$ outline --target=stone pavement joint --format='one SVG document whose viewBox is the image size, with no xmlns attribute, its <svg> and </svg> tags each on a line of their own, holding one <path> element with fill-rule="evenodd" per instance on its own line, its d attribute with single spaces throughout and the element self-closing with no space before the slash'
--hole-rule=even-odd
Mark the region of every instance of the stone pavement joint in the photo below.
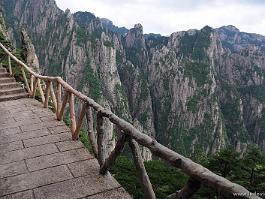
<svg viewBox="0 0 265 199">
<path fill-rule="evenodd" d="M 50 109 L 44 109 L 41 103 L 33 99 L 25 98 L 22 99 L 0 102 L 0 199 L 72 199 L 82 198 L 91 199 L 133 199 L 109 173 L 103 176 L 99 174 L 99 166 L 97 160 L 85 149 L 83 144 L 79 141 L 72 141 L 70 130 L 63 122 L 56 120 L 55 115 Z"/>
</svg>

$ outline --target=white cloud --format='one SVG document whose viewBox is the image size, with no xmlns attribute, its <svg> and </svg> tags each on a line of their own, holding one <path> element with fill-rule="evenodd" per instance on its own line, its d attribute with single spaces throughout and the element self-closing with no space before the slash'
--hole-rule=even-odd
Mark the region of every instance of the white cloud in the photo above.
<svg viewBox="0 0 265 199">
<path fill-rule="evenodd" d="M 255 0 L 251 1 L 243 0 L 174 0 L 118 0 L 114 1 L 110 0 L 80 0 L 76 1 L 68 0 L 56 0 L 59 7 L 64 10 L 68 7 L 72 12 L 81 11 L 88 11 L 94 13 L 96 16 L 112 20 L 115 25 L 130 28 L 136 23 L 140 23 L 143 25 L 145 33 L 153 32 L 168 35 L 173 32 L 195 28 L 199 29 L 207 25 L 211 26 L 215 28 L 225 25 L 234 25 L 242 31 L 249 32 L 253 32 L 265 35 L 265 0 Z"/>
</svg>

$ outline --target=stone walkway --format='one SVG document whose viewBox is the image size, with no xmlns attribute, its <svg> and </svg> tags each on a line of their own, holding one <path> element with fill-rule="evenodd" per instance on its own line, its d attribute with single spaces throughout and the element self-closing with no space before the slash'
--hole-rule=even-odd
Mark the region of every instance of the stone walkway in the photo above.
<svg viewBox="0 0 265 199">
<path fill-rule="evenodd" d="M 73 199 L 77 198 L 94 199 L 132 199 L 117 182 L 113 177 L 109 175 L 103 176 L 99 175 L 99 166 L 95 158 L 87 152 L 83 145 L 80 141 L 71 141 L 70 129 L 62 122 L 56 120 L 54 113 L 47 109 L 42 108 L 41 102 L 31 99 L 21 99 L 12 101 L 0 102 L 0 199 L 49 199 L 53 198 L 60 199 Z"/>
</svg>

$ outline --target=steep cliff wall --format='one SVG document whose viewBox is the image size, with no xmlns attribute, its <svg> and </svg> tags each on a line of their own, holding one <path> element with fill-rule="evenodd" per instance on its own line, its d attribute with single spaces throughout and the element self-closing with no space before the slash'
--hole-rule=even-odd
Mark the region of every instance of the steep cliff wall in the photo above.
<svg viewBox="0 0 265 199">
<path fill-rule="evenodd" d="M 68 9 L 64 12 L 57 7 L 54 0 L 3 0 L 2 5 L 5 17 L 14 41 L 19 45 L 18 34 L 21 27 L 26 28 L 35 46 L 43 73 L 52 75 L 54 74 L 63 76 L 67 82 L 124 118 L 131 122 L 144 133 L 154 137 L 160 142 L 185 155 L 209 153 L 214 153 L 227 146 L 232 146 L 242 152 L 248 144 L 257 143 L 265 150 L 265 93 L 264 89 L 265 51 L 265 37 L 253 34 L 243 33 L 231 26 L 219 28 L 215 30 L 207 26 L 200 30 L 192 30 L 173 33 L 167 38 L 156 34 L 144 35 L 143 28 L 139 23 L 129 30 L 124 28 L 120 29 L 105 19 L 100 19 L 87 12 L 79 12 L 72 15 Z M 115 134 L 113 134 L 113 127 L 109 126 L 109 135 L 113 140 L 111 147 L 115 141 Z M 147 150 L 143 150 L 143 154 L 146 159 L 151 159 L 151 154 Z"/>
</svg>

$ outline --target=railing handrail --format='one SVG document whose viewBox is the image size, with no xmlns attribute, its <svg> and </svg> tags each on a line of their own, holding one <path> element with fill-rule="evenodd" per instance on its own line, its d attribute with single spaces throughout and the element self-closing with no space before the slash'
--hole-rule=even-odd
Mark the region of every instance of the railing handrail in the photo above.
<svg viewBox="0 0 265 199">
<path fill-rule="evenodd" d="M 55 106 L 57 104 L 57 119 L 61 120 L 66 105 L 69 98 L 70 110 L 71 127 L 73 139 L 77 139 L 83 118 L 86 114 L 88 124 L 92 122 L 93 126 L 93 119 L 91 119 L 91 106 L 97 113 L 97 125 L 98 139 L 96 144 L 95 137 L 90 133 L 94 130 L 89 126 L 88 131 L 93 150 L 99 161 L 101 168 L 101 173 L 105 173 L 120 153 L 125 143 L 129 138 L 129 144 L 134 154 L 135 151 L 134 158 L 139 154 L 137 142 L 138 143 L 147 148 L 155 155 L 179 169 L 190 177 L 187 184 L 178 192 L 176 192 L 174 197 L 178 194 L 182 194 L 187 197 L 191 196 L 199 188 L 198 184 L 203 184 L 216 190 L 223 196 L 230 198 L 239 198 L 258 199 L 261 198 L 252 194 L 245 188 L 222 177 L 217 175 L 199 164 L 194 162 L 190 159 L 183 156 L 157 142 L 154 138 L 142 133 L 138 130 L 130 123 L 120 118 L 110 111 L 104 108 L 92 99 L 71 87 L 71 86 L 60 77 L 43 76 L 35 72 L 11 53 L 0 42 L 0 46 L 9 57 L 22 67 L 22 71 L 26 70 L 33 78 L 31 82 L 31 89 L 28 84 L 27 89 L 28 91 L 34 98 L 38 84 L 41 93 L 43 92 L 39 83 L 38 79 L 49 82 L 47 83 L 45 92 L 46 96 L 42 95 L 43 104 L 47 106 L 50 93 Z M 124 134 L 118 141 L 116 146 L 108 158 L 105 158 L 104 143 L 103 117 L 107 118 L 121 129 Z M 155 198 L 148 176 L 146 177 L 146 172 L 143 166 L 141 157 L 137 157 L 139 161 L 135 161 L 136 166 L 139 166 L 141 180 L 145 190 L 149 193 L 145 194 L 147 198 Z M 74 107 L 74 95 L 84 102 L 80 115 L 77 127 L 76 127 Z M 56 97 L 53 91 L 53 87 L 49 87 L 52 81 L 57 81 L 57 90 Z M 66 94 L 62 103 L 61 102 L 61 86 L 66 90 L 68 94 Z M 25 76 L 23 72 L 24 80 L 27 82 L 26 74 Z M 9 60 L 9 68 L 11 68 L 11 64 Z M 194 187 L 197 187 L 194 191 Z"/>
</svg>

